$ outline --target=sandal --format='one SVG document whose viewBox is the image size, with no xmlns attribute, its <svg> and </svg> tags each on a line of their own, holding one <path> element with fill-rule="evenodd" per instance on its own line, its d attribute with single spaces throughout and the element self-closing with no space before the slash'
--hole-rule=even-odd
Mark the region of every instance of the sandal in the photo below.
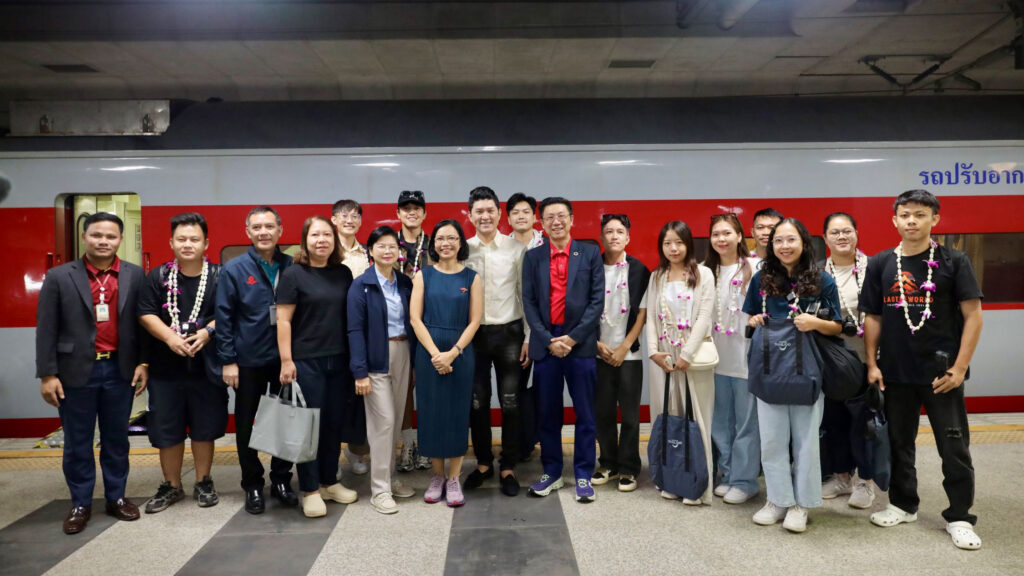
<svg viewBox="0 0 1024 576">
<path fill-rule="evenodd" d="M 915 522 L 917 519 L 917 513 L 908 513 L 889 503 L 886 509 L 875 513 L 871 515 L 870 519 L 873 524 L 882 527 L 891 527 L 903 523 Z"/>
<path fill-rule="evenodd" d="M 954 545 L 960 549 L 969 550 L 976 550 L 980 548 L 982 544 L 980 537 L 975 533 L 974 528 L 969 522 L 963 521 L 949 522 L 946 527 L 946 531 L 951 535 Z"/>
</svg>

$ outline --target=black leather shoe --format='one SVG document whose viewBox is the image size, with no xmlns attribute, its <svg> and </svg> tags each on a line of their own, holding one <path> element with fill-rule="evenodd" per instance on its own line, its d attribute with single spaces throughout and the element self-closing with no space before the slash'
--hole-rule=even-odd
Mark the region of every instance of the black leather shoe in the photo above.
<svg viewBox="0 0 1024 576">
<path fill-rule="evenodd" d="M 265 501 L 263 496 L 262 489 L 251 489 L 245 491 L 245 511 L 251 514 L 262 514 L 265 510 Z"/>
<path fill-rule="evenodd" d="M 297 506 L 299 501 L 297 494 L 296 494 L 288 483 L 278 483 L 271 486 L 271 495 L 279 500 L 283 504 L 290 506 Z"/>
<path fill-rule="evenodd" d="M 79 533 L 86 527 L 91 515 L 91 509 L 87 507 L 75 506 L 70 509 L 63 523 L 63 529 L 64 533 L 69 535 Z"/>
<path fill-rule="evenodd" d="M 500 490 L 505 496 L 514 497 L 519 493 L 520 487 L 514 474 L 502 477 L 500 483 Z"/>
<path fill-rule="evenodd" d="M 494 474 L 493 466 L 482 473 L 478 468 L 473 470 L 467 477 L 463 484 L 463 490 L 472 490 L 480 487 L 486 479 L 493 478 Z"/>
<path fill-rule="evenodd" d="M 127 498 L 121 498 L 115 501 L 107 501 L 105 507 L 107 514 L 123 521 L 134 521 L 139 519 L 140 515 L 139 508 Z"/>
</svg>

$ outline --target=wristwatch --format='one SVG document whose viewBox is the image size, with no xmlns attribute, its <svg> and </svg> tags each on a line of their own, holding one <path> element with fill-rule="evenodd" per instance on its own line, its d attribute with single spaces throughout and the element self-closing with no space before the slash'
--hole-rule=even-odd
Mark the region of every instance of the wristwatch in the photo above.
<svg viewBox="0 0 1024 576">
<path fill-rule="evenodd" d="M 215 329 L 214 328 L 209 326 L 204 326 L 205 330 L 207 331 L 210 338 L 213 338 L 215 333 Z"/>
</svg>

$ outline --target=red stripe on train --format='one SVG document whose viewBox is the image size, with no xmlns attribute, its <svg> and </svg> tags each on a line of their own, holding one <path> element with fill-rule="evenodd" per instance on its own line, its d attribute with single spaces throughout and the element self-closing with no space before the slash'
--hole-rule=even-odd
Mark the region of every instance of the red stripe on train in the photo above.
<svg viewBox="0 0 1024 576">
<path fill-rule="evenodd" d="M 0 419 L 0 438 L 40 438 L 56 430 L 60 425 L 59 418 L 25 418 L 23 419 Z M 966 398 L 967 409 L 969 413 L 991 413 L 1024 412 L 1024 396 L 982 396 Z M 564 424 L 573 424 L 575 420 L 574 410 L 570 407 L 564 407 Z M 640 417 L 642 422 L 650 422 L 650 409 L 648 405 L 642 405 L 640 409 Z M 500 409 L 492 409 L 491 420 L 493 425 L 498 426 L 501 422 L 501 416 Z M 235 428 L 234 423 L 234 414 L 229 415 L 228 432 L 233 433 Z"/>
</svg>

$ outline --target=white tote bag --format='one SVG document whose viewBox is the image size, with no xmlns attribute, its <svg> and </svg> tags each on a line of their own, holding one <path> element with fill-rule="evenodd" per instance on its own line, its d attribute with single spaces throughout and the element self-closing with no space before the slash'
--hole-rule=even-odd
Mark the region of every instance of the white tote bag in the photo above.
<svg viewBox="0 0 1024 576">
<path fill-rule="evenodd" d="M 261 396 L 248 447 L 294 463 L 302 463 L 316 460 L 317 456 L 319 435 L 320 408 L 308 408 L 298 383 L 296 380 L 287 387 L 291 389 L 291 402 L 271 394 L 269 384 L 265 395 Z"/>
</svg>

